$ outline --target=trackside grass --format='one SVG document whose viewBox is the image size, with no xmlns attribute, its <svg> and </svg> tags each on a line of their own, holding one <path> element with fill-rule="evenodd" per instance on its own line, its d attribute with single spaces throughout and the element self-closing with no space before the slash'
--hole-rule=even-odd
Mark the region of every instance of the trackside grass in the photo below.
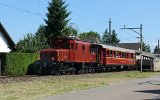
<svg viewBox="0 0 160 100">
<path fill-rule="evenodd" d="M 115 84 L 121 82 L 135 79 L 144 78 L 153 76 L 160 75 L 160 72 L 154 72 L 156 73 L 151 72 L 147 72 L 141 73 L 137 71 L 129 71 L 127 72 L 113 72 L 107 73 L 93 74 L 73 75 L 52 76 L 30 77 L 20 77 L 4 78 L 0 78 L 0 100 L 34 100 L 41 97 L 59 94 L 86 89 L 92 88 L 99 87 L 111 84 Z"/>
</svg>

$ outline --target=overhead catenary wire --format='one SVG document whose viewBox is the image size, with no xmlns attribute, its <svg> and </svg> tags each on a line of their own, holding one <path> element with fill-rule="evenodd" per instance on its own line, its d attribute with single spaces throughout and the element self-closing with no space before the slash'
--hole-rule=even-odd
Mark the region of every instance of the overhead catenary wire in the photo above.
<svg viewBox="0 0 160 100">
<path fill-rule="evenodd" d="M 30 14 L 39 16 L 43 18 L 45 16 L 39 13 L 34 12 L 24 9 L 13 6 L 0 2 L 0 6 L 2 6 L 13 9 L 15 10 L 24 12 Z"/>
</svg>

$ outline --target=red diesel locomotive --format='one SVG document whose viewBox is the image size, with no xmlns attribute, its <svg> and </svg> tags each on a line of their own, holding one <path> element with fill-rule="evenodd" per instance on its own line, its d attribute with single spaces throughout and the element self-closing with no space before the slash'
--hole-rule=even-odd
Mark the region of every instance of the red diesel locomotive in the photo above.
<svg viewBox="0 0 160 100">
<path fill-rule="evenodd" d="M 79 40 L 71 38 L 67 37 L 69 38 L 59 38 L 53 39 L 51 48 L 47 49 L 44 49 L 40 51 L 40 60 L 36 62 L 38 70 L 35 72 L 38 74 L 50 74 L 69 73 L 75 74 L 82 73 L 95 72 L 95 71 L 99 72 L 100 71 L 106 71 L 110 69 L 121 69 L 128 68 L 132 69 L 135 68 L 135 51 L 118 47 L 100 44 L 92 44 L 89 42 Z"/>
</svg>

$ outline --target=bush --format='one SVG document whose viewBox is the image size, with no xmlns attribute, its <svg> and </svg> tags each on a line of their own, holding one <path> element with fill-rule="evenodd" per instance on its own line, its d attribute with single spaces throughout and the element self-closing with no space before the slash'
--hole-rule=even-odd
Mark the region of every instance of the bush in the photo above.
<svg viewBox="0 0 160 100">
<path fill-rule="evenodd" d="M 38 59 L 39 55 L 34 53 L 8 53 L 10 54 L 5 54 L 1 55 L 2 61 L 2 63 L 3 61 L 2 66 L 4 66 L 2 70 L 3 70 L 3 74 L 11 76 L 21 76 L 26 74 L 28 69 L 28 66 L 32 63 Z"/>
</svg>

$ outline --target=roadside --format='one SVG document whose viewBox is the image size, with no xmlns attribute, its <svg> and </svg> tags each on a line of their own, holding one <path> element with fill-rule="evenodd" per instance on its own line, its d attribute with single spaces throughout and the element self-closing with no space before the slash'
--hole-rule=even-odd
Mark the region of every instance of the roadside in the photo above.
<svg viewBox="0 0 160 100">
<path fill-rule="evenodd" d="M 84 90 L 92 88 L 101 87 L 103 86 L 116 84 L 118 83 L 136 79 L 149 77 L 153 76 L 160 75 L 160 73 L 159 72 L 153 73 L 155 72 L 148 72 L 140 73 L 137 71 L 129 71 L 125 72 L 111 72 L 107 73 L 91 74 L 70 75 L 54 76 L 38 76 L 16 77 L 8 77 L 0 78 L 0 100 L 33 100 L 37 98 L 40 98 L 53 95 L 62 94 L 75 91 Z"/>
<path fill-rule="evenodd" d="M 110 85 L 103 87 L 91 89 L 79 91 L 77 92 L 68 93 L 59 95 L 53 96 L 48 97 L 39 99 L 40 100 L 160 100 L 160 76 L 155 76 L 157 77 L 153 77 L 142 79 L 133 80 L 128 82 L 124 82 L 119 84 Z"/>
</svg>

